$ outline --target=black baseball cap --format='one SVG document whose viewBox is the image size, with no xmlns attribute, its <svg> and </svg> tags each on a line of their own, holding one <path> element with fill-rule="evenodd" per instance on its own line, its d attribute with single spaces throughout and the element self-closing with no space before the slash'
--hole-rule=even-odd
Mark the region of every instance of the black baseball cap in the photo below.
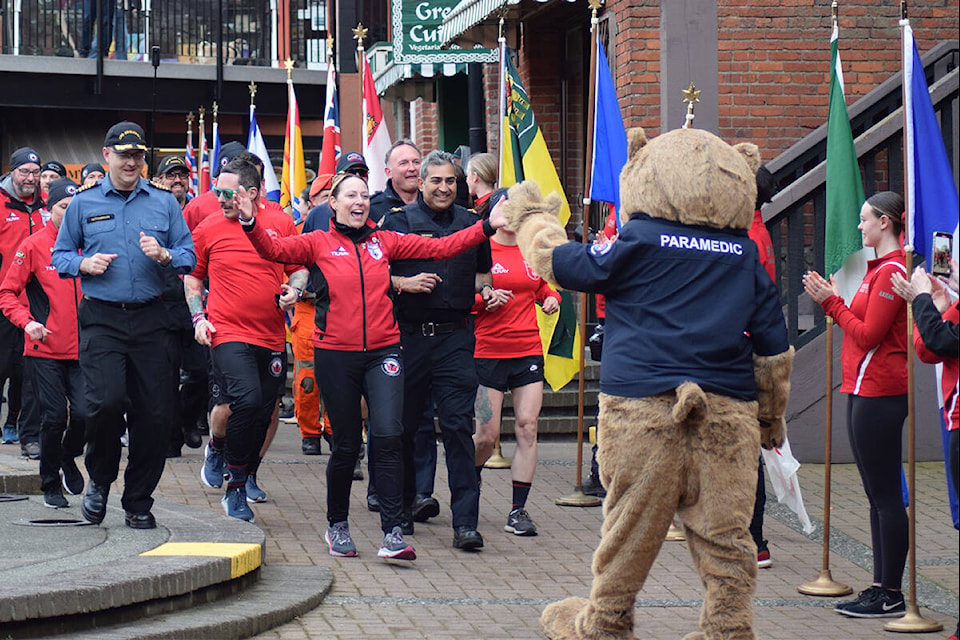
<svg viewBox="0 0 960 640">
<path fill-rule="evenodd" d="M 147 147 L 143 130 L 138 124 L 128 121 L 123 121 L 112 126 L 108 131 L 105 138 L 103 146 L 112 149 L 117 152 L 124 152 L 134 150 L 147 151 Z"/>
<path fill-rule="evenodd" d="M 54 171 L 62 178 L 66 177 L 67 173 L 66 169 L 63 164 L 57 161 L 53 160 L 52 161 L 48 161 L 41 166 L 41 172 L 48 171 Z"/>
<path fill-rule="evenodd" d="M 233 141 L 223 145 L 220 149 L 218 160 L 218 166 L 213 168 L 213 177 L 217 177 L 223 167 L 241 154 L 246 151 L 246 147 L 238 141 Z"/>
<path fill-rule="evenodd" d="M 48 208 L 56 204 L 65 198 L 75 196 L 78 190 L 78 185 L 68 178 L 60 178 L 50 183 L 47 200 Z"/>
<path fill-rule="evenodd" d="M 349 152 L 342 155 L 336 164 L 336 173 L 349 173 L 353 170 L 360 169 L 364 172 L 369 172 L 368 166 L 362 154 L 355 152 Z"/>
<path fill-rule="evenodd" d="M 11 154 L 10 163 L 10 171 L 14 170 L 23 165 L 33 163 L 39 166 L 41 163 L 39 155 L 34 149 L 27 147 L 23 147 L 16 150 Z"/>
<path fill-rule="evenodd" d="M 85 181 L 89 174 L 93 172 L 98 172 L 106 176 L 106 171 L 102 165 L 95 163 L 88 163 L 82 167 L 81 172 L 81 181 Z"/>
<path fill-rule="evenodd" d="M 157 170 L 157 175 L 164 175 L 174 169 L 182 169 L 189 173 L 189 169 L 183 157 L 175 155 L 171 155 L 162 159 Z"/>
</svg>

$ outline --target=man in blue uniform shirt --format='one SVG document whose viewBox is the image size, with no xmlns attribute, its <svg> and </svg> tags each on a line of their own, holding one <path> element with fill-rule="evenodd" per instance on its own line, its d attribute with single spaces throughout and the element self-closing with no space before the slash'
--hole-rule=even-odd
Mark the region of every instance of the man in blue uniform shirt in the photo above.
<svg viewBox="0 0 960 640">
<path fill-rule="evenodd" d="M 86 521 L 101 523 L 105 515 L 109 486 L 117 478 L 121 451 L 120 438 L 126 428 L 129 434 L 129 454 L 121 502 L 127 526 L 137 529 L 155 528 L 152 493 L 162 475 L 166 453 L 173 385 L 157 383 L 175 375 L 172 356 L 176 343 L 160 297 L 164 287 L 164 271 L 170 269 L 183 274 L 193 271 L 196 260 L 190 234 L 174 195 L 141 177 L 147 147 L 141 127 L 133 122 L 121 122 L 108 129 L 102 152 L 108 168 L 105 178 L 77 193 L 65 213 L 51 260 L 62 277 L 80 277 L 84 294 L 77 317 L 80 327 L 80 364 L 88 402 L 87 435 L 89 442 L 85 462 L 90 481 L 80 509 Z"/>
</svg>

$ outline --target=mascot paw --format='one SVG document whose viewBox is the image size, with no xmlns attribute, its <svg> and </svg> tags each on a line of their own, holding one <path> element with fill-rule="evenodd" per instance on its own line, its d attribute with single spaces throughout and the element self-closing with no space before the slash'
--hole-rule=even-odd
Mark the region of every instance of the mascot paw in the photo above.
<svg viewBox="0 0 960 640">
<path fill-rule="evenodd" d="M 760 419 L 760 423 L 761 446 L 765 449 L 769 450 L 781 447 L 786 439 L 787 428 L 785 420 L 782 417 L 777 419 L 769 420 Z"/>
<path fill-rule="evenodd" d="M 575 630 L 575 618 L 578 613 L 589 605 L 589 600 L 582 598 L 568 598 L 561 601 L 552 603 L 545 608 L 540 617 L 541 628 L 550 640 L 582 640 Z"/>
</svg>

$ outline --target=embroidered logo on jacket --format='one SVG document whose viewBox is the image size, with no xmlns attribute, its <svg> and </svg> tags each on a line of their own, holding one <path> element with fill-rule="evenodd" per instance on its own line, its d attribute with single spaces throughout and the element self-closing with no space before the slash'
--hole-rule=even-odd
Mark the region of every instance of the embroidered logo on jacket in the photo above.
<svg viewBox="0 0 960 640">
<path fill-rule="evenodd" d="M 330 252 L 332 256 L 348 256 L 349 254 L 342 245 L 335 249 Z"/>
<path fill-rule="evenodd" d="M 509 273 L 509 269 L 502 265 L 501 263 L 497 262 L 491 268 L 491 274 L 499 274 L 501 275 Z"/>
<path fill-rule="evenodd" d="M 382 247 L 379 242 L 375 237 L 364 244 L 366 244 L 366 248 L 370 256 L 375 260 L 380 260 L 383 258 L 383 254 Z"/>
</svg>

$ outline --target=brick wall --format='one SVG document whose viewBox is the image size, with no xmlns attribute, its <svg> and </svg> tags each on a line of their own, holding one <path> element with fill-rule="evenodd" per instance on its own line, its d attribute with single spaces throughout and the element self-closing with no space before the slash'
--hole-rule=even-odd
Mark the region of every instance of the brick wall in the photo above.
<svg viewBox="0 0 960 640">
<path fill-rule="evenodd" d="M 719 52 L 719 134 L 729 140 L 752 140 L 760 146 L 765 158 L 772 158 L 824 122 L 827 114 L 831 20 L 828 0 L 755 0 L 747 4 L 737 0 L 718 0 Z M 659 127 L 659 7 L 654 0 L 610 0 L 606 7 L 615 14 L 617 24 L 615 78 L 626 126 L 640 125 L 657 134 Z M 874 0 L 845 0 L 840 7 L 840 48 L 844 69 L 848 105 L 900 70 L 899 3 L 879 3 Z M 908 10 L 918 46 L 922 54 L 939 41 L 958 38 L 958 0 L 911 2 Z"/>
<path fill-rule="evenodd" d="M 420 149 L 424 156 L 431 151 L 438 148 L 438 127 L 437 102 L 426 102 L 422 98 L 418 98 L 414 103 L 415 113 L 415 129 L 413 132 L 413 139 Z"/>
</svg>

